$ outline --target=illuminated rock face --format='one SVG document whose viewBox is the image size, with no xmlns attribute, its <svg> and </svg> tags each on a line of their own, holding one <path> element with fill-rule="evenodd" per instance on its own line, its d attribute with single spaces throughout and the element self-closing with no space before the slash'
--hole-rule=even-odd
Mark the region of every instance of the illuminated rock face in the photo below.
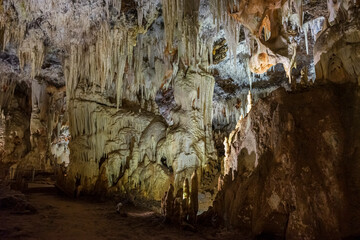
<svg viewBox="0 0 360 240">
<path fill-rule="evenodd" d="M 72 138 L 70 144 L 71 158 L 68 175 L 69 182 L 67 183 L 70 188 L 76 185 L 72 180 L 77 175 L 81 175 L 82 181 L 82 191 L 90 193 L 95 192 L 101 193 L 123 191 L 131 191 L 152 199 L 160 200 L 170 183 L 174 184 L 176 189 L 180 188 L 185 178 L 190 178 L 191 174 L 197 169 L 204 174 L 202 183 L 206 185 L 206 176 L 217 174 L 209 167 L 217 159 L 212 138 L 211 121 L 211 109 L 214 80 L 211 76 L 198 74 L 190 69 L 186 75 L 182 72 L 178 73 L 174 83 L 174 100 L 177 107 L 169 112 L 169 123 L 158 113 L 156 106 L 152 108 L 141 107 L 135 103 L 124 105 L 119 109 L 107 102 L 89 101 L 80 94 L 71 103 L 69 108 L 74 110 L 69 113 Z"/>
<path fill-rule="evenodd" d="M 212 102 L 215 80 L 208 70 L 212 47 L 212 38 L 200 40 L 198 16 L 200 0 L 194 6 L 193 1 L 162 2 L 158 0 L 150 1 L 66 1 L 9 1 L 1 1 L 2 37 L 1 44 L 5 51 L 14 51 L 18 59 L 16 73 L 29 79 L 21 80 L 31 88 L 30 116 L 23 128 L 30 128 L 28 149 L 21 155 L 27 155 L 22 162 L 30 168 L 52 172 L 55 165 L 63 163 L 69 166 L 65 178 L 61 177 L 59 185 L 71 194 L 79 183 L 82 193 L 107 194 L 117 192 L 132 192 L 151 199 L 159 200 L 171 182 L 177 188 L 198 169 L 202 189 L 209 189 L 218 171 L 214 166 L 218 164 L 212 136 Z M 0 96 L 2 110 L 13 93 L 10 89 Z M 169 91 L 172 107 L 162 103 Z M 15 132 L 22 137 L 22 131 Z M 160 6 L 164 11 L 161 17 Z"/>
<path fill-rule="evenodd" d="M 250 45 L 250 69 L 255 73 L 265 73 L 270 67 L 279 63 L 283 64 L 289 78 L 293 63 L 291 62 L 292 55 L 296 54 L 296 43 L 292 40 L 287 28 L 293 28 L 293 26 L 302 27 L 303 21 L 302 17 L 303 13 L 301 1 L 259 1 L 255 0 L 247 2 L 243 1 L 228 1 L 212 0 L 215 7 L 228 12 L 230 19 L 223 19 L 222 14 L 217 14 L 217 20 L 226 24 L 233 25 L 232 21 L 237 21 L 244 25 L 247 29 L 247 35 Z M 292 6 L 294 6 L 294 12 Z"/>
<path fill-rule="evenodd" d="M 359 106 L 360 97 L 358 87 L 354 92 L 354 85 L 331 87 L 318 87 L 302 93 L 288 93 L 281 89 L 275 91 L 267 98 L 258 102 L 244 119 L 239 122 L 236 129 L 231 134 L 228 143 L 229 150 L 225 162 L 225 177 L 219 187 L 221 189 L 214 203 L 214 209 L 228 225 L 249 231 L 256 235 L 283 237 L 287 239 L 338 239 L 359 234 L 359 204 L 354 202 L 359 196 L 359 153 L 357 149 L 360 143 L 359 138 Z"/>
</svg>

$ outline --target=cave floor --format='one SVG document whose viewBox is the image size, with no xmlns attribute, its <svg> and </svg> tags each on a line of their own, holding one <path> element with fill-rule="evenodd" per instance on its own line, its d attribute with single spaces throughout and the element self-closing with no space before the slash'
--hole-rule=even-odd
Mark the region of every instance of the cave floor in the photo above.
<svg viewBox="0 0 360 240">
<path fill-rule="evenodd" d="M 37 213 L 33 214 L 17 214 L 9 210 L 4 210 L 0 211 L 0 239 L 143 239 L 188 239 L 242 239 L 237 234 L 210 228 L 201 228 L 197 232 L 185 231 L 176 226 L 163 223 L 163 218 L 150 210 L 133 207 L 126 207 L 127 217 L 122 216 L 116 212 L 114 204 L 110 203 L 96 203 L 89 201 L 71 199 L 58 194 L 56 189 L 53 185 L 37 184 L 29 184 L 29 190 L 26 195 L 30 203 L 37 209 Z"/>
</svg>

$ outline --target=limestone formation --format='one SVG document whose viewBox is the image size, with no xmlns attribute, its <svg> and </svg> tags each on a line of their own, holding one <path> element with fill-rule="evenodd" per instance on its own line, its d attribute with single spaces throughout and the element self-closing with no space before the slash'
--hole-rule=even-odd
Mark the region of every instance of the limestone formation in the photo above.
<svg viewBox="0 0 360 240">
<path fill-rule="evenodd" d="M 317 79 L 324 81 L 328 81 L 336 83 L 345 83 L 350 81 L 356 83 L 358 82 L 359 71 L 359 54 L 354 54 L 359 52 L 360 46 L 360 31 L 358 27 L 360 19 L 359 20 L 360 8 L 352 1 L 340 1 L 334 6 L 329 6 L 331 10 L 329 20 L 332 26 L 322 31 L 314 47 L 314 61 L 316 68 Z M 339 24 L 335 24 L 336 20 Z"/>
<path fill-rule="evenodd" d="M 189 187 L 189 182 L 187 178 L 185 180 L 183 186 L 185 188 L 179 188 L 175 196 L 173 195 L 174 189 L 172 185 L 170 185 L 169 189 L 162 198 L 161 211 L 165 217 L 166 221 L 186 226 L 195 225 L 199 208 L 198 197 L 198 178 L 195 170 L 191 178 L 191 190 Z"/>
<path fill-rule="evenodd" d="M 183 195 L 181 209 L 182 207 L 182 221 L 184 222 L 188 220 L 188 218 L 190 210 L 190 191 L 189 182 L 187 178 L 186 178 L 184 182 L 184 184 Z"/>
<path fill-rule="evenodd" d="M 227 170 L 224 182 L 214 203 L 214 207 L 216 214 L 221 216 L 227 225 L 247 230 L 258 236 L 270 236 L 289 239 L 339 239 L 350 236 L 357 236 L 359 227 L 358 214 L 359 207 L 353 202 L 358 196 L 358 153 L 355 149 L 359 146 L 359 135 L 345 126 L 352 125 L 351 129 L 359 129 L 359 115 L 356 111 L 359 107 L 359 100 L 358 89 L 352 91 L 353 85 L 346 85 L 339 88 L 339 86 L 317 87 L 305 92 L 288 93 L 282 89 L 277 90 L 268 98 L 259 102 L 241 122 L 238 128 L 234 130 L 230 145 L 231 150 L 227 161 L 231 163 L 232 169 Z M 354 107 L 350 113 L 346 110 L 348 106 Z"/>
<path fill-rule="evenodd" d="M 195 171 L 192 176 L 191 179 L 191 191 L 190 195 L 189 214 L 189 222 L 193 224 L 195 224 L 196 223 L 197 215 L 199 207 L 198 202 L 198 182 L 197 171 Z"/>
<path fill-rule="evenodd" d="M 173 219 L 173 223 L 181 224 L 183 217 L 183 210 L 182 206 L 183 200 L 183 191 L 181 187 L 177 192 L 174 200 L 173 207 L 174 205 Z"/>
<path fill-rule="evenodd" d="M 174 198 L 173 194 L 174 190 L 174 187 L 170 184 L 168 191 L 166 193 L 164 201 L 164 215 L 166 220 L 170 222 L 173 217 L 174 211 L 174 205 L 173 207 L 174 202 Z"/>
</svg>

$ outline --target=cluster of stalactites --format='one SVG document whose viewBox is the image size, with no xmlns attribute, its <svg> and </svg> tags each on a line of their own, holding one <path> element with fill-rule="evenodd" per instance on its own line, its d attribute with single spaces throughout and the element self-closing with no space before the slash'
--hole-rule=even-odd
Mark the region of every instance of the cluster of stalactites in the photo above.
<svg viewBox="0 0 360 240">
<path fill-rule="evenodd" d="M 41 1 L 33 0 L 22 1 L 14 0 L 3 0 L 0 5 L 0 28 L 3 33 L 3 40 L 0 44 L 4 50 L 11 42 L 11 47 L 16 47 L 20 62 L 20 66 L 23 71 L 26 65 L 30 65 L 31 69 L 31 78 L 35 78 L 38 74 L 42 66 L 46 49 L 45 42 L 50 42 L 60 48 L 65 48 L 70 44 L 79 44 L 79 36 L 83 36 L 90 28 L 90 24 L 92 17 L 90 14 L 95 14 L 101 18 L 103 8 L 97 2 L 86 4 L 71 2 L 64 0 L 45 0 Z M 121 7 L 121 0 L 107 0 L 106 3 L 116 6 Z M 84 9 L 80 9 L 76 13 L 75 9 L 80 6 Z M 78 6 L 73 5 L 78 4 Z"/>
<path fill-rule="evenodd" d="M 125 146 L 129 146 L 132 141 L 139 143 L 141 134 L 149 124 L 150 120 L 136 116 L 137 113 L 131 112 L 126 112 L 122 111 L 117 114 L 115 110 L 110 108 L 102 107 L 95 103 L 75 100 L 69 103 L 69 107 L 73 110 L 69 112 L 70 129 L 71 137 L 73 142 L 81 143 L 82 148 L 72 153 L 75 159 L 80 162 L 94 162 L 98 163 L 100 159 L 108 154 L 118 150 L 120 145 Z M 142 159 L 148 148 L 143 148 L 144 153 L 140 153 L 139 159 Z M 153 144 L 152 138 L 150 138 L 151 143 Z M 122 128 L 123 132 L 120 131 Z"/>
<path fill-rule="evenodd" d="M 241 117 L 246 115 L 250 111 L 253 104 L 253 101 L 257 101 L 264 94 L 260 94 L 252 93 L 249 89 L 249 91 L 237 95 L 237 97 L 230 100 L 224 101 L 218 101 L 213 104 L 213 121 L 220 125 L 227 125 L 232 123 L 236 123 Z"/>
<path fill-rule="evenodd" d="M 107 22 L 103 22 L 96 33 L 95 41 L 88 43 L 78 43 L 70 45 L 69 57 L 65 59 L 64 70 L 67 83 L 67 94 L 73 99 L 78 88 L 81 87 L 86 91 L 90 91 L 106 95 L 116 95 L 116 104 L 118 108 L 122 106 L 122 100 L 137 101 L 137 94 L 141 95 L 140 105 L 143 101 L 154 100 L 157 91 L 164 82 L 167 71 L 171 67 L 169 60 L 164 57 L 164 53 L 165 49 L 163 41 L 163 36 L 160 31 L 153 31 L 153 35 L 149 36 L 145 36 L 146 31 L 154 21 L 157 12 L 151 11 L 151 20 L 147 19 L 145 26 L 142 26 L 144 16 L 148 17 L 149 8 L 154 7 L 155 3 L 151 3 L 144 1 L 138 1 L 138 26 L 126 24 L 126 19 L 122 18 L 120 23 L 111 28 Z M 154 75 L 150 70 L 155 68 Z M 116 4 L 114 0 L 110 4 Z M 143 60 L 148 58 L 148 62 Z"/>
<path fill-rule="evenodd" d="M 289 28 L 296 28 L 300 31 L 303 26 L 303 0 L 289 0 L 284 3 L 278 4 L 275 6 L 263 7 L 263 10 L 260 6 L 257 11 L 263 11 L 265 12 L 258 12 L 262 17 L 260 24 L 253 19 L 257 18 L 255 13 L 250 13 L 243 1 L 235 0 L 212 0 L 211 4 L 214 21 L 218 27 L 220 26 L 224 26 L 227 42 L 228 42 L 230 51 L 236 61 L 236 50 L 239 40 L 240 22 L 249 29 L 245 32 L 257 38 L 261 36 L 264 31 L 264 35 L 263 37 L 265 41 L 269 40 L 271 36 L 271 26 L 274 24 L 282 25 Z M 265 13 L 271 8 L 274 9 L 281 9 L 282 23 L 272 23 L 272 18 Z M 251 53 L 257 53 L 257 45 L 248 44 Z M 307 25 L 302 31 L 308 30 Z M 246 41 L 252 38 L 247 36 Z M 295 55 L 291 50 L 291 55 Z M 293 66 L 285 66 L 289 68 Z M 305 46 L 308 46 L 307 41 Z M 290 73 L 290 70 L 286 71 Z M 305 38 L 306 42 L 307 38 Z"/>
<path fill-rule="evenodd" d="M 122 3 L 123 0 L 105 0 L 105 9 L 108 9 L 106 10 L 110 9 L 110 5 L 111 6 L 116 9 L 120 12 L 121 11 L 121 7 Z M 107 12 L 107 13 L 109 17 L 109 12 Z"/>
<path fill-rule="evenodd" d="M 15 27 L 11 25 L 8 21 L 3 18 L 3 15 L 0 16 L 2 16 L 0 20 L 0 29 L 2 30 L 3 34 L 3 38 L 0 46 L 2 46 L 2 48 L 3 52 L 10 42 L 16 45 L 19 45 L 24 38 L 26 27 L 26 25 L 19 25 Z"/>
<path fill-rule="evenodd" d="M 165 55 L 169 56 L 173 56 L 177 54 L 178 60 L 183 62 L 186 66 L 196 66 L 199 64 L 205 64 L 206 67 L 212 61 L 211 56 L 212 42 L 210 45 L 208 41 L 204 41 L 199 38 L 199 14 L 200 0 L 172 0 L 174 1 L 163 0 L 162 3 L 163 14 L 165 30 L 165 34 L 166 50 Z"/>
<path fill-rule="evenodd" d="M 310 30 L 313 37 L 315 35 L 314 31 L 313 31 L 315 27 L 318 27 L 319 23 L 319 22 L 314 20 L 309 22 L 304 23 L 304 19 L 303 14 L 304 16 L 303 7 L 303 0 L 289 0 L 287 5 L 286 3 L 282 10 L 282 23 L 283 25 L 288 27 L 289 28 L 297 28 L 299 33 L 300 31 L 304 33 L 304 37 L 306 49 L 307 54 L 309 54 L 308 33 L 309 29 Z M 295 9 L 295 13 L 294 14 L 293 9 Z"/>
<path fill-rule="evenodd" d="M 151 0 L 153 1 L 145 0 L 136 0 L 137 2 L 138 27 L 139 26 L 143 26 L 144 22 L 144 19 L 147 19 L 147 22 L 149 22 L 153 20 L 153 19 L 157 17 L 156 14 L 157 14 L 156 11 L 151 11 L 151 9 L 156 9 L 161 0 Z M 117 0 L 112 0 L 115 1 Z"/>
<path fill-rule="evenodd" d="M 325 18 L 324 17 L 320 17 L 310 21 L 303 24 L 302 29 L 304 33 L 304 34 L 306 49 L 307 54 L 309 54 L 308 34 L 309 30 L 312 38 L 315 43 L 316 40 L 316 36 L 322 29 L 323 24 L 325 20 Z"/>
<path fill-rule="evenodd" d="M 67 94 L 70 98 L 74 97 L 75 91 L 78 86 L 80 80 L 85 88 L 89 88 L 93 92 L 98 91 L 103 92 L 107 89 L 112 88 L 115 84 L 116 88 L 117 98 L 117 106 L 121 106 L 123 77 L 126 63 L 132 61 L 133 46 L 129 40 L 128 32 L 124 29 L 110 29 L 108 25 L 103 24 L 98 34 L 96 43 L 88 46 L 78 45 L 72 45 L 70 49 L 69 56 L 65 61 L 64 71 L 67 84 Z M 89 89 L 83 89 L 86 91 Z"/>
<path fill-rule="evenodd" d="M 221 30 L 220 29 L 220 25 L 224 27 L 225 35 L 232 59 L 235 65 L 236 62 L 237 54 L 237 47 L 239 43 L 240 37 L 241 26 L 242 26 L 240 22 L 235 20 L 231 15 L 236 9 L 239 9 L 240 1 L 236 0 L 212 0 L 211 5 L 211 9 L 213 16 L 213 20 L 217 27 L 217 31 Z"/>
<path fill-rule="evenodd" d="M 197 96 L 195 101 L 193 104 L 195 108 L 200 110 L 203 114 L 203 125 L 202 127 L 200 122 L 200 129 L 202 129 L 205 125 L 205 127 L 211 125 L 211 123 L 213 116 L 212 107 L 212 103 L 214 88 L 214 81 L 212 77 L 206 76 L 201 76 L 201 78 L 195 81 L 195 85 L 197 85 Z"/>
<path fill-rule="evenodd" d="M 9 44 L 10 43 L 17 47 L 21 44 L 24 38 L 26 30 L 26 24 L 20 21 L 17 11 L 13 11 L 12 12 L 11 7 L 14 2 L 9 0 L 7 1 L 0 1 L 0 29 L 2 33 L 2 41 L 0 45 L 3 48 L 0 50 L 4 51 L 5 49 Z"/>
<path fill-rule="evenodd" d="M 227 16 L 235 12 L 236 11 L 242 11 L 242 9 L 240 9 L 240 0 L 212 0 L 211 3 L 212 9 L 212 13 L 214 18 L 214 22 L 218 22 L 218 23 L 227 21 Z"/>
<path fill-rule="evenodd" d="M 152 42 L 141 34 L 137 34 L 137 29 L 116 28 L 110 29 L 108 25 L 104 24 L 98 33 L 96 43 L 88 46 L 78 45 L 72 45 L 70 49 L 69 56 L 65 61 L 65 76 L 67 84 L 67 95 L 71 98 L 76 97 L 76 90 L 82 89 L 85 92 L 89 91 L 93 93 L 98 93 L 108 95 L 116 94 L 116 103 L 118 108 L 122 106 L 122 100 L 136 101 L 136 97 L 139 92 L 141 97 L 140 104 L 143 105 L 143 101 L 155 99 L 156 92 L 164 82 L 167 77 L 171 77 L 171 73 L 166 72 L 170 65 L 170 61 L 163 61 L 161 58 L 164 48 L 161 42 L 156 41 Z M 154 69 L 155 74 L 144 74 L 147 66 Z M 150 61 L 144 63 L 144 57 Z"/>
<path fill-rule="evenodd" d="M 31 68 L 31 78 L 34 79 L 38 74 L 41 69 L 44 59 L 45 51 L 45 47 L 42 41 L 34 38 L 32 39 L 27 39 L 25 42 L 24 40 L 18 50 L 18 53 L 20 64 L 21 69 L 23 70 L 25 65 L 30 64 Z"/>
</svg>

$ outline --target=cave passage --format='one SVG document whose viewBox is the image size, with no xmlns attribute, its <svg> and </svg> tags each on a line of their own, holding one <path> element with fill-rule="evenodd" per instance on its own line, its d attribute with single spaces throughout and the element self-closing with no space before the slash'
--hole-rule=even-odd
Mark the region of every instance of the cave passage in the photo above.
<svg viewBox="0 0 360 240">
<path fill-rule="evenodd" d="M 94 200 L 84 199 L 72 199 L 58 192 L 54 185 L 46 183 L 38 183 L 30 183 L 26 193 L 26 197 L 31 205 L 36 209 L 36 213 L 32 213 L 19 207 L 9 210 L 1 209 L 0 216 L 0 239 L 22 239 L 26 240 L 35 239 L 165 239 L 189 239 L 193 240 L 202 239 L 218 239 L 221 235 L 223 239 L 233 239 L 235 233 L 224 232 L 222 233 L 209 227 L 200 229 L 196 232 L 189 231 L 185 231 L 177 226 L 165 224 L 163 216 L 145 207 L 129 205 L 125 205 L 123 210 L 127 215 L 117 213 L 115 202 L 99 202 Z M 5 189 L 1 188 L 0 200 L 4 193 Z M 16 199 L 16 191 L 12 196 Z"/>
</svg>

